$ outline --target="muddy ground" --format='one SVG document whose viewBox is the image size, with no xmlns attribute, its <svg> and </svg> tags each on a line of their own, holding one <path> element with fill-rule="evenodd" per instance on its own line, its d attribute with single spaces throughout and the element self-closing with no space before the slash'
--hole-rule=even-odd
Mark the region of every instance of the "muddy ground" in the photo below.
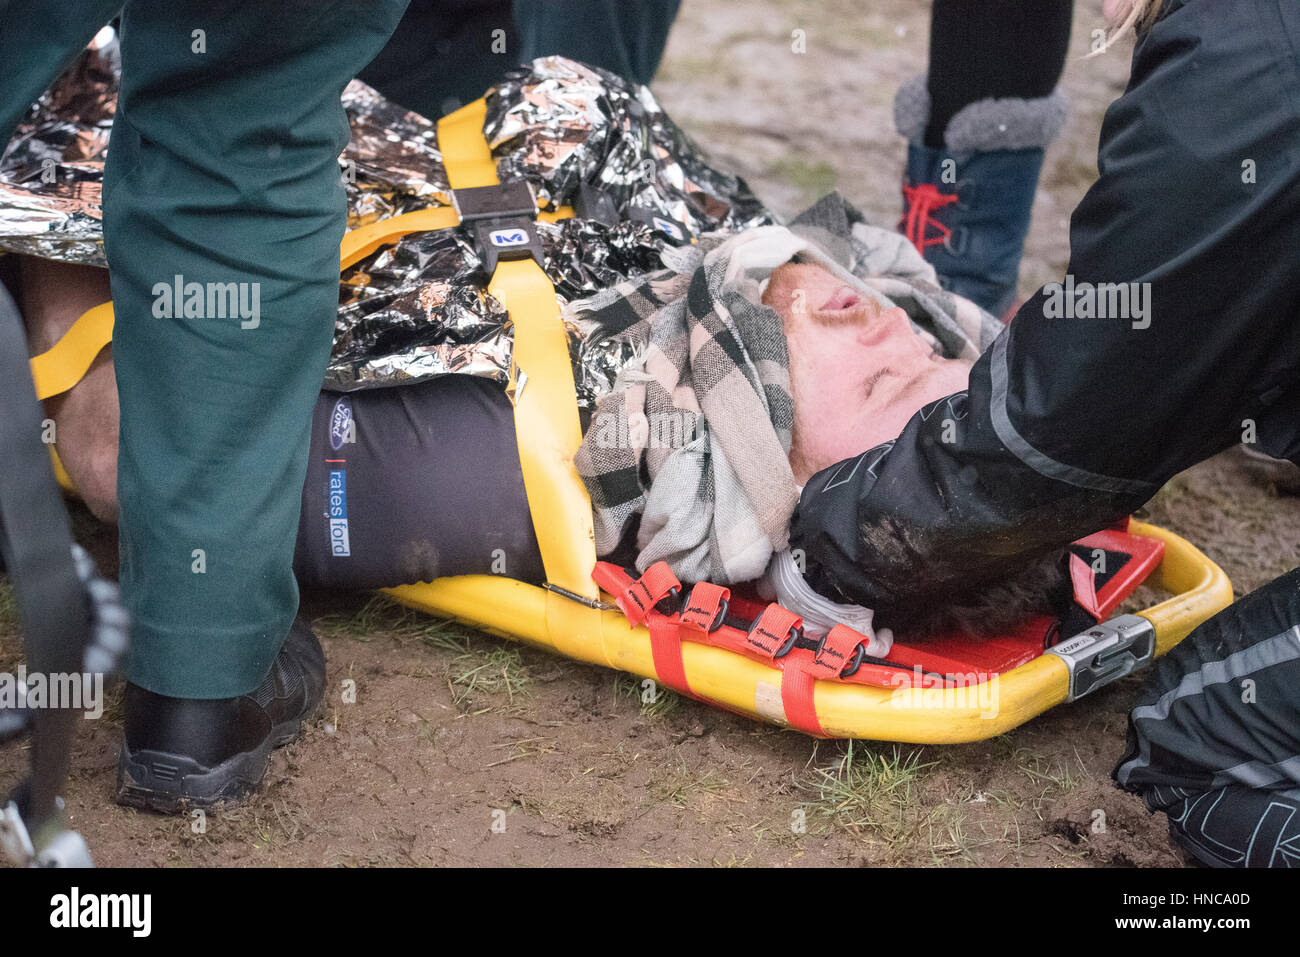
<svg viewBox="0 0 1300 957">
<path fill-rule="evenodd" d="M 1120 866 L 1182 864 L 1166 840 L 1164 821 L 1109 785 L 1139 678 L 1128 679 L 989 742 L 948 748 L 819 742 L 670 696 L 646 708 L 632 679 L 421 617 L 372 596 L 309 594 L 303 604 L 322 637 L 330 663 L 328 712 L 299 742 L 276 753 L 266 792 L 246 807 L 198 818 L 163 818 L 110 803 L 121 714 L 116 705 L 80 734 L 67 798 L 74 820 L 102 865 L 399 865 L 403 864 L 650 865 L 834 864 Z M 892 130 L 891 100 L 899 81 L 924 69 L 929 5 L 918 1 L 685 0 L 656 89 L 672 114 L 721 162 L 743 173 L 760 194 L 787 215 L 835 187 L 882 225 L 896 219 L 903 143 Z M 1229 453 L 1177 477 L 1148 505 L 1147 517 L 1191 539 L 1223 566 L 1241 594 L 1293 566 L 1300 533 L 1300 499 L 1282 497 L 1248 477 Z M 1048 156 L 1021 277 L 1026 292 L 1065 271 L 1068 214 L 1093 177 L 1100 114 L 1126 81 L 1128 45 L 1085 61 L 1099 3 L 1080 2 L 1065 84 L 1073 100 L 1069 125 Z M 114 566 L 114 536 L 74 505 L 77 532 L 107 568 Z M 11 601 L 0 591 L 0 668 L 18 661 Z M 0 768 L 0 790 L 16 780 L 21 755 L 10 747 Z M 805 30 L 807 53 L 790 51 L 795 29 Z M 342 701 L 349 680 L 355 683 L 355 704 Z"/>
</svg>

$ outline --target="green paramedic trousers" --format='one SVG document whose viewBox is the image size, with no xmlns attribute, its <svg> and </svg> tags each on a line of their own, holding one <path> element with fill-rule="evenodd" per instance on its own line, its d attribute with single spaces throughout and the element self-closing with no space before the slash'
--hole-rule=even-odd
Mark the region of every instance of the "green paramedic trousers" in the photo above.
<svg viewBox="0 0 1300 957">
<path fill-rule="evenodd" d="M 265 677 L 297 610 L 298 592 L 291 569 L 312 412 L 330 347 L 338 295 L 339 244 L 345 228 L 344 192 L 337 160 L 350 134 L 339 96 L 344 86 L 381 48 L 406 8 L 404 0 L 22 0 L 0 5 L 0 134 L 7 143 L 14 124 L 80 48 L 121 8 L 122 84 L 105 173 L 104 229 L 116 318 L 113 352 L 122 409 L 118 480 L 122 593 L 134 620 L 128 679 L 158 694 L 220 699 L 249 692 Z"/>
<path fill-rule="evenodd" d="M 390 42 L 359 77 L 392 100 L 433 120 L 480 96 L 508 70 L 543 55 L 560 55 L 609 70 L 632 82 L 649 84 L 659 64 L 681 0 L 413 0 Z"/>
<path fill-rule="evenodd" d="M 657 71 L 669 33 L 678 11 L 680 0 L 645 0 L 630 4 L 622 0 L 514 0 L 513 12 L 521 37 L 522 57 L 525 61 L 556 53 L 586 63 L 603 67 L 635 83 L 649 84 Z"/>
</svg>

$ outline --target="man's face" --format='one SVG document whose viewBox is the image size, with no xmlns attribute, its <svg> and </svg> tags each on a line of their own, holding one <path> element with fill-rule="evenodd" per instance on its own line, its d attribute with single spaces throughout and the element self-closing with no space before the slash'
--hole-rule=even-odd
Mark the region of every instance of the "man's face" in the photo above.
<svg viewBox="0 0 1300 957">
<path fill-rule="evenodd" d="M 842 283 L 822 266 L 788 263 L 774 271 L 761 301 L 781 314 L 789 347 L 795 422 L 790 461 L 797 481 L 802 485 L 817 471 L 897 436 L 908 421 L 925 404 L 967 388 L 969 364 L 937 355 L 929 344 L 914 333 L 902 308 L 885 309 Z"/>
</svg>

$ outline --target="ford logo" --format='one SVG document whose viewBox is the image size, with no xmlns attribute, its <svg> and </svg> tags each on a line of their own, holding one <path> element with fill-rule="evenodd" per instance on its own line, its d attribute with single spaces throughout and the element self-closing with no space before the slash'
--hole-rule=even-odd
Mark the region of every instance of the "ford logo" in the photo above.
<svg viewBox="0 0 1300 957">
<path fill-rule="evenodd" d="M 329 440 L 331 448 L 336 451 L 340 450 L 345 443 L 354 440 L 353 414 L 347 399 L 346 395 L 336 401 L 331 414 L 329 429 Z"/>
</svg>

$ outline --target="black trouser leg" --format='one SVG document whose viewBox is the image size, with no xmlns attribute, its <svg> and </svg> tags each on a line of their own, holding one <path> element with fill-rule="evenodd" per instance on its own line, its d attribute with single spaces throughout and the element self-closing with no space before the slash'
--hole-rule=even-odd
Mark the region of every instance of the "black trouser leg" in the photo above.
<svg viewBox="0 0 1300 957">
<path fill-rule="evenodd" d="M 986 98 L 1038 99 L 1052 94 L 1063 70 L 1070 34 L 1073 0 L 934 0 L 931 19 L 928 84 L 932 109 L 925 133 L 925 144 L 935 149 L 944 147 L 944 132 L 952 116 L 967 104 Z"/>
<path fill-rule="evenodd" d="M 1151 809 L 1168 813 L 1174 838 L 1201 860 L 1219 866 L 1300 866 L 1300 568 L 1255 591 L 1199 627 L 1155 667 L 1131 716 L 1127 752 L 1114 773 L 1119 786 L 1142 795 Z"/>
</svg>

